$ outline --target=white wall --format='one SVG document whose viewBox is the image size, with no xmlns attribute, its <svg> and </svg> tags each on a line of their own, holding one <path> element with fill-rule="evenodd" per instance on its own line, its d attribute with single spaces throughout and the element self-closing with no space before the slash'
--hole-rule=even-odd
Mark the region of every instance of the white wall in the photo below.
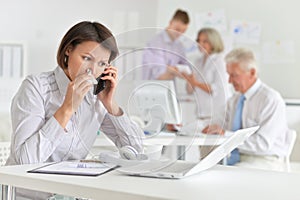
<svg viewBox="0 0 300 200">
<path fill-rule="evenodd" d="M 292 64 L 265 64 L 260 66 L 260 76 L 262 80 L 279 91 L 286 98 L 300 98 L 300 91 L 298 86 L 300 86 L 300 80 L 299 76 L 300 72 L 300 40 L 298 39 L 300 35 L 300 28 L 298 25 L 298 20 L 300 16 L 299 8 L 300 4 L 298 0 L 280 0 L 276 1 L 268 0 L 256 0 L 246 1 L 228 0 L 224 1 L 214 0 L 206 1 L 208 0 L 188 0 L 184 1 L 178 0 L 165 0 L 163 1 L 159 1 L 157 22 L 158 26 L 165 27 L 169 21 L 172 15 L 177 8 L 181 8 L 187 10 L 191 17 L 191 24 L 186 34 L 193 40 L 195 39 L 197 31 L 195 27 L 195 13 L 199 13 L 219 9 L 225 9 L 225 14 L 227 18 L 227 24 L 229 25 L 230 20 L 239 19 L 248 21 L 261 23 L 262 27 L 261 38 L 260 44 L 256 45 L 251 45 L 250 48 L 254 49 L 260 58 L 262 45 L 264 42 L 292 40 L 295 44 L 295 55 L 296 61 Z"/>
<path fill-rule="evenodd" d="M 26 44 L 26 61 L 27 74 L 36 73 L 51 70 L 56 66 L 56 52 L 61 39 L 67 30 L 76 23 L 83 20 L 89 20 L 101 22 L 106 25 L 111 29 L 115 29 L 116 31 L 112 30 L 114 34 L 118 34 L 122 31 L 126 31 L 129 23 L 127 19 L 128 13 L 138 14 L 138 20 L 130 24 L 131 29 L 143 26 L 155 26 L 157 13 L 157 0 L 120 0 L 89 0 L 83 1 L 61 0 L 42 1 L 36 0 L 12 0 L 10 1 L 0 0 L 0 42 L 21 42 Z M 120 16 L 119 21 L 125 23 L 116 24 L 116 16 Z"/>
</svg>

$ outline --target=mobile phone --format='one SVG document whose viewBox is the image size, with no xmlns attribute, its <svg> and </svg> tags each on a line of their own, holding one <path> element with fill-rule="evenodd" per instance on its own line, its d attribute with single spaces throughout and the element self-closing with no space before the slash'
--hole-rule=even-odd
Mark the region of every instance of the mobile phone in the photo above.
<svg viewBox="0 0 300 200">
<path fill-rule="evenodd" d="M 94 95 L 96 95 L 100 93 L 101 91 L 105 89 L 106 85 L 106 80 L 102 80 L 101 78 L 105 76 L 106 76 L 108 75 L 103 73 L 98 77 L 96 79 L 98 83 L 96 84 L 94 84 L 94 92 L 93 90 Z"/>
</svg>

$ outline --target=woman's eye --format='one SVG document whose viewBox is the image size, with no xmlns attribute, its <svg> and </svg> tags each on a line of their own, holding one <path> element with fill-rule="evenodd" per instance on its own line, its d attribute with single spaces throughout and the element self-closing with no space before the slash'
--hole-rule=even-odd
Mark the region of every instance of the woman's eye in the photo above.
<svg viewBox="0 0 300 200">
<path fill-rule="evenodd" d="M 105 67 L 109 65 L 108 64 L 104 62 L 99 62 L 99 64 L 97 64 L 101 67 Z"/>
<path fill-rule="evenodd" d="M 87 56 L 83 56 L 83 60 L 88 61 L 92 60 L 91 59 L 91 58 Z"/>
</svg>

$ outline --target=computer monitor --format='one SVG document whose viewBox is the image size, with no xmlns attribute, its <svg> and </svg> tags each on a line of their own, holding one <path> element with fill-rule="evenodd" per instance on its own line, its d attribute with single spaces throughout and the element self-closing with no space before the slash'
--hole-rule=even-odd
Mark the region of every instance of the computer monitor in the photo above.
<svg viewBox="0 0 300 200">
<path fill-rule="evenodd" d="M 142 125 L 145 131 L 151 133 L 160 132 L 165 124 L 179 124 L 182 122 L 180 105 L 177 99 L 175 90 L 174 81 L 146 80 L 130 80 L 121 80 L 118 85 L 116 95 L 116 99 L 117 101 L 123 109 L 126 109 L 126 111 L 132 119 L 136 121 L 141 120 Z"/>
</svg>

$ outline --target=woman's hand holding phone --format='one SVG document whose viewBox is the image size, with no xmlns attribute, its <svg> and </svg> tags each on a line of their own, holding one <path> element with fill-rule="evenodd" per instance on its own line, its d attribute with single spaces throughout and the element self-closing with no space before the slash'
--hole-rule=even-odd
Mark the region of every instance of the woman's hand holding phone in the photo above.
<svg viewBox="0 0 300 200">
<path fill-rule="evenodd" d="M 105 89 L 97 95 L 99 100 L 101 101 L 106 108 L 110 114 L 115 115 L 122 115 L 122 111 L 113 99 L 117 84 L 117 72 L 118 74 L 117 68 L 113 66 L 108 66 L 103 73 L 106 76 L 101 77 L 101 80 L 104 80 L 106 83 Z"/>
</svg>

